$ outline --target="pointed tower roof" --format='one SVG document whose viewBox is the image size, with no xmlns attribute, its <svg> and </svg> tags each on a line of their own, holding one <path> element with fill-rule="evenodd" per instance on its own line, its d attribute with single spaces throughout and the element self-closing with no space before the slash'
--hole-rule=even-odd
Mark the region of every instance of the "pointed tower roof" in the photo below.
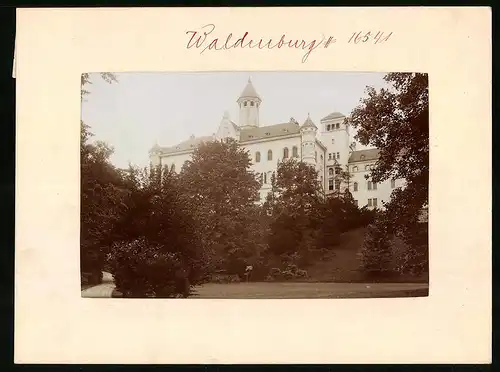
<svg viewBox="0 0 500 372">
<path fill-rule="evenodd" d="M 240 98 L 260 98 L 254 87 L 252 83 L 251 78 L 249 78 L 246 86 L 240 96 Z"/>
<path fill-rule="evenodd" d="M 308 112 L 308 116 L 304 123 L 302 124 L 301 129 L 304 128 L 313 128 L 317 129 L 317 127 L 313 122 L 310 117 L 309 113 Z"/>
</svg>

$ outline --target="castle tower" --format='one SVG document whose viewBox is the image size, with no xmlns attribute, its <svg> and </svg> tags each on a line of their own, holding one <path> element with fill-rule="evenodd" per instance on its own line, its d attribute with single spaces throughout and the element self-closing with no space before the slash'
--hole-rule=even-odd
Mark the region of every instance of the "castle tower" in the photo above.
<svg viewBox="0 0 500 372">
<path fill-rule="evenodd" d="M 306 120 L 300 128 L 301 135 L 302 139 L 302 160 L 306 163 L 315 166 L 317 162 L 316 143 L 316 134 L 318 129 L 311 119 L 308 113 L 308 116 Z"/>
<path fill-rule="evenodd" d="M 256 91 L 249 77 L 248 83 L 238 99 L 237 102 L 239 106 L 239 127 L 243 129 L 255 127 L 259 127 L 259 108 L 262 101 Z"/>
<path fill-rule="evenodd" d="M 161 149 L 156 141 L 155 143 L 149 152 L 150 163 L 155 167 L 161 165 Z"/>
<path fill-rule="evenodd" d="M 321 119 L 321 140 L 327 146 L 326 162 L 327 166 L 333 166 L 337 164 L 344 168 L 347 165 L 350 153 L 350 138 L 348 126 L 344 122 L 346 116 L 339 112 L 334 112 Z"/>
</svg>

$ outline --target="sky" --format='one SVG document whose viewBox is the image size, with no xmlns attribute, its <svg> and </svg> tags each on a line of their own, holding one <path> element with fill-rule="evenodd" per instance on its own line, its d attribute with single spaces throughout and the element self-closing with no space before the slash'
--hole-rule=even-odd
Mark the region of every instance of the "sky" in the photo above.
<svg viewBox="0 0 500 372">
<path fill-rule="evenodd" d="M 301 125 L 309 115 L 318 128 L 320 119 L 336 110 L 348 116 L 365 94 L 366 85 L 378 88 L 385 86 L 384 73 L 295 72 L 156 72 L 152 73 L 117 73 L 118 84 L 107 84 L 96 74 L 91 75 L 92 84 L 86 89 L 90 91 L 82 103 L 82 120 L 90 126 L 95 140 L 105 141 L 115 149 L 111 161 L 116 167 L 127 168 L 129 163 L 143 166 L 149 164 L 148 151 L 155 144 L 169 147 L 188 139 L 190 135 L 205 136 L 215 133 L 225 111 L 229 112 L 232 121 L 238 123 L 238 107 L 236 101 L 250 78 L 262 101 L 260 111 L 260 126 L 271 125 L 286 122 L 293 116 Z"/>
</svg>

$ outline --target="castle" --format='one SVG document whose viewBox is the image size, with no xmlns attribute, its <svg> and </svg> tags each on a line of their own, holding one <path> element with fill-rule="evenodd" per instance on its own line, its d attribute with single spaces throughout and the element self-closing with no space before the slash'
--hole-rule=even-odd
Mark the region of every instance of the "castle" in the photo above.
<svg viewBox="0 0 500 372">
<path fill-rule="evenodd" d="M 270 125 L 261 125 L 259 111 L 262 101 L 250 79 L 237 101 L 239 108 L 239 123 L 231 121 L 227 112 L 225 112 L 216 132 L 210 136 L 198 137 L 192 136 L 185 141 L 171 147 L 161 147 L 156 145 L 149 151 L 150 160 L 153 165 L 166 165 L 179 172 L 185 161 L 189 160 L 193 151 L 199 143 L 229 138 L 233 138 L 250 153 L 252 160 L 252 170 L 261 175 L 260 201 L 263 202 L 271 188 L 271 175 L 276 171 L 279 161 L 292 157 L 311 165 L 317 170 L 319 180 L 325 195 L 334 195 L 349 188 L 358 207 L 383 208 L 383 202 L 389 201 L 391 193 L 394 188 L 402 186 L 404 180 L 388 180 L 378 185 L 367 178 L 379 155 L 379 151 L 375 148 L 356 151 L 349 132 L 349 126 L 344 123 L 346 116 L 334 111 L 320 120 L 319 127 L 309 117 L 301 124 L 292 118 L 287 122 Z M 350 176 L 348 181 L 339 175 L 347 170 Z"/>
</svg>

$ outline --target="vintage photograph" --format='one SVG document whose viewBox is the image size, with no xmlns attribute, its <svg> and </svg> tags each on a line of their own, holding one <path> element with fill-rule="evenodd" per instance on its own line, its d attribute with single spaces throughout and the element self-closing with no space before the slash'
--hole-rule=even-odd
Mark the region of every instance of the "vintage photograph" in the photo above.
<svg viewBox="0 0 500 372">
<path fill-rule="evenodd" d="M 84 73 L 81 77 L 81 187 L 80 268 L 82 297 L 99 298 L 276 299 L 428 297 L 429 277 L 428 210 L 429 167 L 429 90 L 427 74 L 402 72 L 244 72 L 172 72 Z"/>
</svg>

